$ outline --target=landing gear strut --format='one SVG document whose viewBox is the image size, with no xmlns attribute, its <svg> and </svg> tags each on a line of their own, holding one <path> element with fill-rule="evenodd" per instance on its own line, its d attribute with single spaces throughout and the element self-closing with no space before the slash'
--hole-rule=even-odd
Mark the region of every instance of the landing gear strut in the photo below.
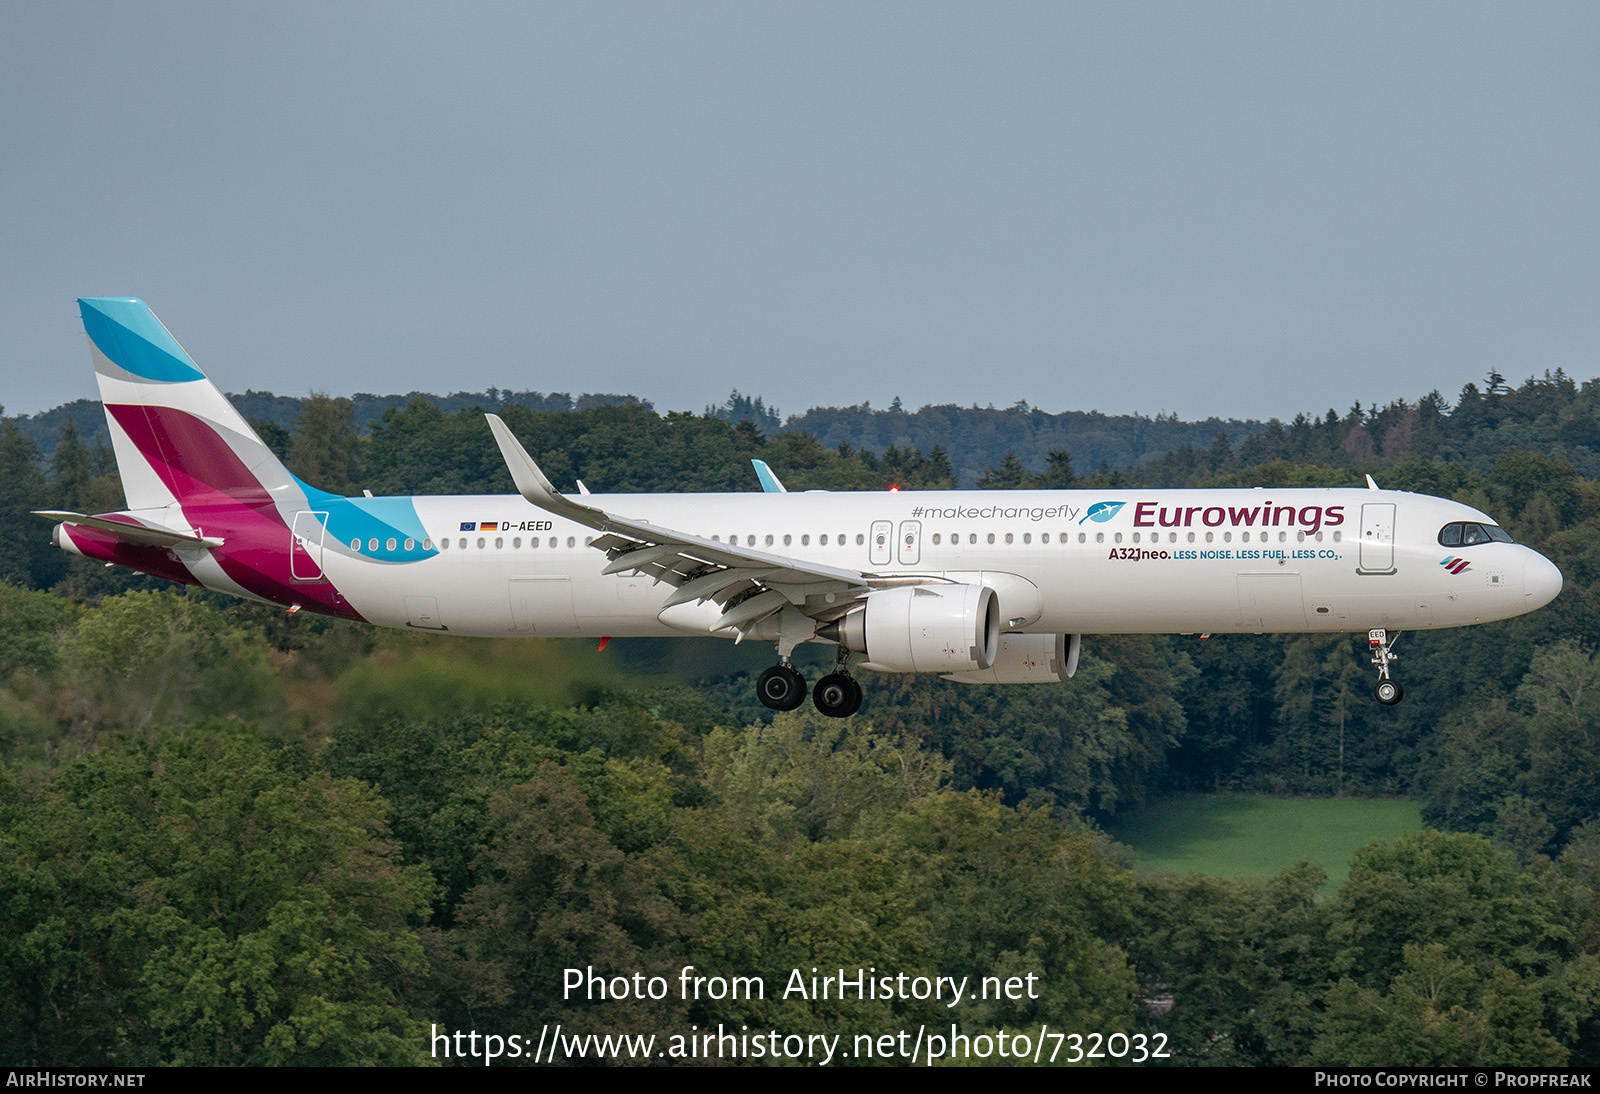
<svg viewBox="0 0 1600 1094">
<path fill-rule="evenodd" d="M 1378 667 L 1379 678 L 1374 687 L 1375 698 L 1382 704 L 1390 706 L 1398 704 L 1404 696 L 1404 689 L 1398 680 L 1391 679 L 1389 665 L 1398 658 L 1391 651 L 1391 643 L 1389 633 L 1383 629 L 1373 629 L 1369 631 L 1369 647 L 1373 652 L 1372 663 Z M 1398 631 L 1393 638 L 1398 639 Z"/>
<path fill-rule="evenodd" d="M 785 657 L 780 663 L 764 671 L 757 680 L 757 694 L 761 702 L 770 709 L 781 711 L 790 711 L 799 707 L 806 697 L 807 686 L 803 677 Z"/>
</svg>

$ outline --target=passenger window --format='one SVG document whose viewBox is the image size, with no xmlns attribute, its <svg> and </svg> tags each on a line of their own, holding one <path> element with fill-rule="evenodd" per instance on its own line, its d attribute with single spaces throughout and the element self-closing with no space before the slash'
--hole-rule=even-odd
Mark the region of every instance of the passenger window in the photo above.
<svg viewBox="0 0 1600 1094">
<path fill-rule="evenodd" d="M 359 552 L 360 550 L 360 539 L 352 540 L 350 544 L 352 551 Z"/>
</svg>

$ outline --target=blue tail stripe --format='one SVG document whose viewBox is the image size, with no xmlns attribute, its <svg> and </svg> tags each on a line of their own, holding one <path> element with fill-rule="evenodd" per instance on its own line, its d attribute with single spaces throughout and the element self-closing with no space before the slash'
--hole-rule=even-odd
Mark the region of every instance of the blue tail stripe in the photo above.
<svg viewBox="0 0 1600 1094">
<path fill-rule="evenodd" d="M 80 310 L 86 332 L 97 348 L 115 365 L 143 379 L 158 382 L 184 382 L 205 378 L 186 353 L 154 316 L 144 301 L 134 298 L 79 298 Z"/>
</svg>

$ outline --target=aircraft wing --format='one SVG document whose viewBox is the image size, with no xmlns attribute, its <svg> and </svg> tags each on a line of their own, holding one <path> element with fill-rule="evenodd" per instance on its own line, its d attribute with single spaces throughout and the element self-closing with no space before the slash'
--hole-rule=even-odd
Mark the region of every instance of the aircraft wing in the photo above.
<svg viewBox="0 0 1600 1094">
<path fill-rule="evenodd" d="M 814 618 L 835 618 L 847 611 L 853 601 L 878 585 L 902 583 L 857 570 L 825 565 L 704 538 L 615 514 L 559 494 L 498 415 L 485 415 L 519 492 L 532 505 L 603 533 L 591 544 L 608 555 L 604 574 L 638 571 L 677 588 L 664 602 L 662 610 L 691 601 L 712 601 L 724 605 L 721 628 L 744 632 L 791 603 Z M 833 593 L 832 602 L 807 610 L 807 598 L 823 599 Z"/>
</svg>

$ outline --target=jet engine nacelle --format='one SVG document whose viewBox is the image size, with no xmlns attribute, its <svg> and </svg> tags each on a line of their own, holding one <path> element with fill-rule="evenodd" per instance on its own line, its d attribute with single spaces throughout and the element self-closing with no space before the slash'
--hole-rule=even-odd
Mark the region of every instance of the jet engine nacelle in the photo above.
<svg viewBox="0 0 1600 1094">
<path fill-rule="evenodd" d="M 1081 645 L 1081 635 L 1003 634 L 1000 639 L 997 655 L 991 667 L 985 670 L 947 674 L 945 678 L 965 683 L 1001 684 L 1058 682 L 1075 674 Z"/>
<path fill-rule="evenodd" d="M 839 640 L 848 648 L 866 654 L 865 667 L 889 672 L 967 672 L 988 669 L 994 662 L 1000 639 L 1000 605 L 993 590 L 983 585 L 923 585 L 882 590 L 868 595 L 864 604 L 839 621 Z"/>
</svg>

